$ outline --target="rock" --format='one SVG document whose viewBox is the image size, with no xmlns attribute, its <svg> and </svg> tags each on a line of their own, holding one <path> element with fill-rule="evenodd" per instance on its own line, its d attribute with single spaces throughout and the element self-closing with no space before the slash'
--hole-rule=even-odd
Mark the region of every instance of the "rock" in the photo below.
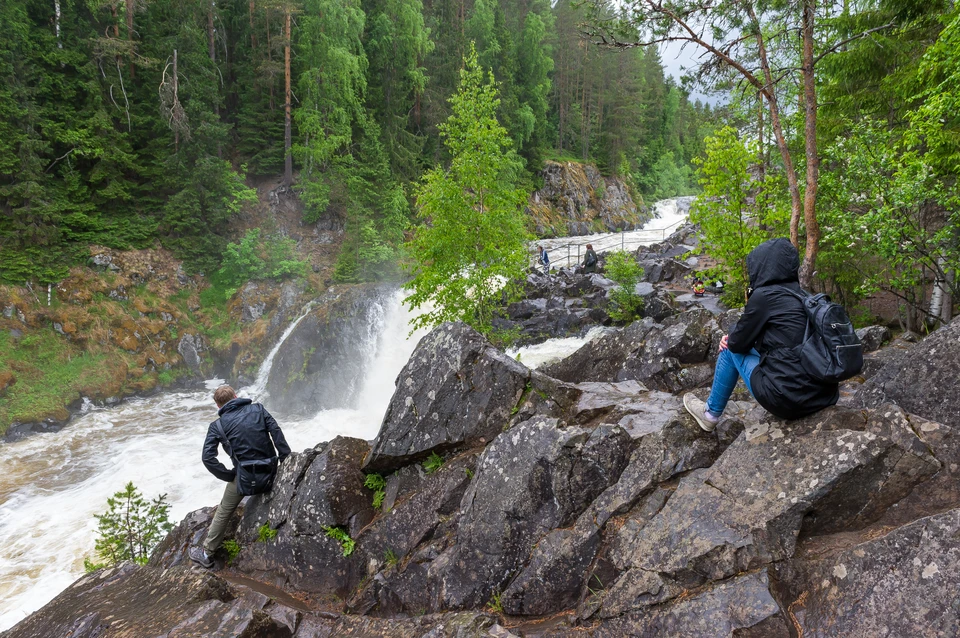
<svg viewBox="0 0 960 638">
<path fill-rule="evenodd" d="M 445 323 L 424 337 L 399 375 L 397 385 L 365 467 L 369 471 L 393 469 L 418 460 L 435 451 L 441 452 L 483 444 L 493 440 L 508 424 L 512 412 L 519 404 L 531 373 L 526 367 L 491 346 L 483 336 L 462 323 Z"/>
<path fill-rule="evenodd" d="M 202 361 L 200 354 L 204 349 L 202 337 L 190 334 L 184 334 L 180 340 L 177 347 L 177 352 L 183 357 L 184 362 L 194 375 L 198 375 L 202 374 Z"/>
<path fill-rule="evenodd" d="M 874 406 L 887 402 L 896 403 L 906 411 L 955 428 L 960 428 L 960 394 L 956 390 L 960 380 L 960 320 L 956 320 L 940 328 L 916 345 L 894 357 L 864 383 L 855 398 L 859 405 Z"/>
<path fill-rule="evenodd" d="M 889 419 L 881 410 L 867 413 L 833 408 L 791 428 L 782 425 L 751 437 L 742 434 L 709 469 L 696 471 L 684 477 L 664 508 L 633 538 L 620 538 L 621 552 L 613 557 L 623 574 L 604 597 L 603 615 L 613 616 L 678 595 L 681 591 L 791 557 L 801 527 L 807 533 L 821 533 L 860 527 L 879 517 L 891 505 L 940 468 L 905 422 Z M 632 533 L 625 525 L 620 535 Z"/>
<path fill-rule="evenodd" d="M 250 638 L 257 636 L 292 636 L 291 628 L 272 618 L 263 608 L 273 604 L 267 599 L 258 606 L 237 595 L 237 591 L 225 581 L 209 571 L 179 567 L 164 569 L 127 563 L 119 567 L 95 572 L 82 577 L 40 610 L 4 634 L 8 638 L 34 638 L 40 636 L 69 636 L 73 638 L 135 638 L 160 635 L 177 636 L 225 635 Z"/>
<path fill-rule="evenodd" d="M 874 352 L 891 339 L 891 330 L 885 326 L 874 325 L 855 330 L 862 344 L 864 353 Z"/>
<path fill-rule="evenodd" d="M 700 638 L 789 638 L 791 634 L 786 616 L 771 593 L 768 575 L 762 571 L 737 577 L 674 602 L 648 607 L 603 623 L 591 635 L 595 638 L 619 638 L 623 636 L 688 636 Z"/>
<path fill-rule="evenodd" d="M 363 576 L 363 565 L 346 555 L 338 541 L 328 535 L 328 528 L 339 528 L 353 538 L 373 518 L 372 493 L 363 487 L 364 476 L 358 467 L 369 448 L 365 441 L 339 436 L 328 444 L 322 444 L 311 453 L 290 456 L 281 467 L 275 490 L 268 494 L 250 498 L 236 535 L 244 549 L 234 563 L 237 569 L 282 582 L 302 591 L 346 597 Z M 276 537 L 268 542 L 258 542 L 259 528 L 265 524 L 278 531 Z"/>
<path fill-rule="evenodd" d="M 564 360 L 543 368 L 544 373 L 568 382 L 637 380 L 652 388 L 673 393 L 692 388 L 702 383 L 707 375 L 684 373 L 686 365 L 708 362 L 712 356 L 720 336 L 719 326 L 707 310 L 694 310 L 666 320 L 661 326 L 648 319 L 631 324 L 621 331 L 604 335 L 586 344 Z"/>
<path fill-rule="evenodd" d="M 445 610 L 482 606 L 506 584 L 511 574 L 528 559 L 532 547 L 546 531 L 571 524 L 594 498 L 617 480 L 627 463 L 630 446 L 630 437 L 619 427 L 603 426 L 590 431 L 575 427 L 560 428 L 556 419 L 531 419 L 498 436 L 481 455 L 475 479 L 463 498 L 462 515 L 454 546 L 432 563 L 427 574 L 436 585 L 436 603 Z"/>
<path fill-rule="evenodd" d="M 265 387 L 280 415 L 313 415 L 323 409 L 355 408 L 370 364 L 369 355 L 378 338 L 376 318 L 382 313 L 386 297 L 395 293 L 394 286 L 358 286 L 342 290 L 335 288 L 328 290 L 313 309 L 297 325 L 278 349 Z"/>
<path fill-rule="evenodd" d="M 617 482 L 606 489 L 582 512 L 572 527 L 551 531 L 537 543 L 529 562 L 504 591 L 501 598 L 505 612 L 512 615 L 540 615 L 557 612 L 575 606 L 590 575 L 588 569 L 595 559 L 601 540 L 601 533 L 609 519 L 616 514 L 624 512 L 659 483 L 687 470 L 708 466 L 721 452 L 715 436 L 706 434 L 690 421 L 674 419 L 642 435 L 640 443 L 633 451 Z M 659 503 L 651 514 L 656 512 L 666 498 L 665 494 L 659 494 Z"/>
<path fill-rule="evenodd" d="M 795 615 L 803 636 L 815 637 L 842 636 L 853 638 L 872 638 L 876 636 L 923 636 L 933 638 L 946 638 L 960 635 L 960 608 L 957 603 L 957 584 L 960 580 L 960 508 L 924 518 L 890 531 L 880 528 L 880 538 L 862 537 L 855 544 L 823 538 L 821 543 L 812 543 L 806 555 L 777 566 L 776 573 L 784 589 L 783 600 L 795 602 Z"/>
</svg>

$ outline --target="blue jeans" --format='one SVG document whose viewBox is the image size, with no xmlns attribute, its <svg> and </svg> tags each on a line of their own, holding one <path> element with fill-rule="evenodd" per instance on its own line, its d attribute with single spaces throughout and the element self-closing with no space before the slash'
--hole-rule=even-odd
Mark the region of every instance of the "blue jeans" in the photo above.
<svg viewBox="0 0 960 638">
<path fill-rule="evenodd" d="M 749 392 L 753 397 L 753 393 L 750 382 L 750 377 L 755 367 L 759 364 L 760 356 L 756 349 L 752 349 L 748 354 L 736 354 L 725 348 L 718 356 L 711 392 L 707 401 L 707 411 L 716 416 L 721 415 L 730 398 L 739 377 L 742 377 Z"/>
</svg>

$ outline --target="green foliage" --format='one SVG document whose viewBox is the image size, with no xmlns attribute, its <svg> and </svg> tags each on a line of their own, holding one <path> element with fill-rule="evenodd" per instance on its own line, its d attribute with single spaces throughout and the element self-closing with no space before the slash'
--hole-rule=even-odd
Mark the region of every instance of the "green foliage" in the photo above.
<svg viewBox="0 0 960 638">
<path fill-rule="evenodd" d="M 757 181 L 749 169 L 758 156 L 757 145 L 740 140 L 734 128 L 726 127 L 706 139 L 705 156 L 696 160 L 702 192 L 691 211 L 690 220 L 700 225 L 703 240 L 701 249 L 717 261 L 718 265 L 706 274 L 722 278 L 725 283 L 724 301 L 734 307 L 743 305 L 749 281 L 745 258 L 751 250 L 770 237 L 782 234 L 789 217 L 789 210 L 784 207 L 787 202 L 777 195 L 783 192 L 781 183 L 774 175 L 767 175 L 763 181 Z"/>
<path fill-rule="evenodd" d="M 328 537 L 338 541 L 341 545 L 344 557 L 350 556 L 353 552 L 355 548 L 355 541 L 351 538 L 346 530 L 341 527 L 327 526 L 322 527 Z"/>
<path fill-rule="evenodd" d="M 493 592 L 490 600 L 487 606 L 491 611 L 498 614 L 502 614 L 504 610 L 502 602 L 502 592 Z"/>
<path fill-rule="evenodd" d="M 428 474 L 432 474 L 441 468 L 444 463 L 444 458 L 435 452 L 433 452 L 424 460 L 423 465 L 424 471 Z"/>
<path fill-rule="evenodd" d="M 380 509 L 382 505 L 385 495 L 386 481 L 383 476 L 377 473 L 370 473 L 365 476 L 364 486 L 374 492 L 373 497 L 373 505 L 374 509 Z"/>
<path fill-rule="evenodd" d="M 292 239 L 272 236 L 261 238 L 259 229 L 249 229 L 238 244 L 230 243 L 226 246 L 221 267 L 212 278 L 212 292 L 208 293 L 207 300 L 213 303 L 218 296 L 225 301 L 234 295 L 240 287 L 248 281 L 269 279 L 280 280 L 292 277 L 304 277 L 307 272 L 307 263 L 296 256 L 296 242 Z"/>
<path fill-rule="evenodd" d="M 258 533 L 257 542 L 265 543 L 274 540 L 278 534 L 278 530 L 271 527 L 269 521 L 266 522 L 258 528 Z"/>
<path fill-rule="evenodd" d="M 129 560 L 140 565 L 146 564 L 153 549 L 173 526 L 168 517 L 169 509 L 165 494 L 156 497 L 150 502 L 146 501 L 131 481 L 123 489 L 107 499 L 107 511 L 96 516 L 98 523 L 98 536 L 95 542 L 95 549 L 102 563 L 85 562 L 85 567 L 88 571 L 105 565 L 112 566 Z"/>
<path fill-rule="evenodd" d="M 225 539 L 221 546 L 228 556 L 226 562 L 228 565 L 233 563 L 239 555 L 242 550 L 242 547 L 236 539 Z"/>
<path fill-rule="evenodd" d="M 825 159 L 835 168 L 821 177 L 824 246 L 822 264 L 825 274 L 857 296 L 864 296 L 882 289 L 894 293 L 916 315 L 924 313 L 925 289 L 930 272 L 949 283 L 948 273 L 960 267 L 960 202 L 952 179 L 945 184 L 932 164 L 940 159 L 926 147 L 918 147 L 910 136 L 899 140 L 885 123 L 865 120 L 850 126 L 850 135 L 825 148 Z M 906 322 L 913 328 L 917 327 L 915 317 Z M 952 293 L 960 292 L 953 281 Z"/>
<path fill-rule="evenodd" d="M 624 323 L 629 323 L 642 316 L 642 311 L 644 307 L 644 299 L 634 291 L 643 276 L 643 270 L 631 254 L 623 251 L 615 251 L 607 255 L 605 265 L 605 272 L 610 279 L 617 283 L 618 287 L 611 291 L 610 296 L 613 305 L 609 312 L 610 316 L 616 321 Z"/>
<path fill-rule="evenodd" d="M 399 561 L 397 554 L 393 550 L 388 548 L 385 552 L 384 559 L 387 566 L 391 566 L 396 565 Z"/>
<path fill-rule="evenodd" d="M 427 327 L 454 320 L 464 321 L 483 333 L 490 333 L 493 310 L 504 298 L 517 298 L 519 283 L 527 265 L 526 222 L 523 212 L 526 195 L 515 186 L 521 164 L 510 146 L 506 131 L 498 122 L 495 115 L 499 102 L 493 77 L 486 79 L 473 49 L 466 57 L 457 94 L 450 99 L 453 114 L 440 129 L 453 159 L 448 170 L 436 168 L 426 175 L 417 191 L 418 215 L 422 222 L 409 247 L 416 264 L 413 278 L 405 287 L 412 292 L 405 302 L 413 308 L 429 307 L 413 321 L 415 327 Z"/>
</svg>

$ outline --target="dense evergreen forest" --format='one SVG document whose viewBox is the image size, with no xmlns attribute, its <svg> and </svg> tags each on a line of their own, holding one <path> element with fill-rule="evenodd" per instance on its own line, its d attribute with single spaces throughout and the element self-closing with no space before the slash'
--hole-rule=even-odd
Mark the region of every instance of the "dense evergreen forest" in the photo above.
<svg viewBox="0 0 960 638">
<path fill-rule="evenodd" d="M 388 273 L 412 217 L 412 188 L 426 171 L 450 161 L 437 129 L 447 119 L 467 48 L 474 42 L 481 66 L 495 76 L 501 104 L 497 115 L 524 164 L 524 184 L 528 192 L 536 187 L 536 174 L 547 157 L 593 161 L 607 174 L 630 178 L 639 193 L 651 198 L 688 192 L 694 183 L 689 162 L 701 152 L 705 129 L 716 116 L 665 75 L 655 49 L 612 50 L 593 46 L 580 37 L 585 10 L 566 0 L 191 0 L 6 0 L 0 8 L 5 35 L 0 50 L 0 278 L 10 283 L 57 282 L 91 242 L 121 249 L 163 244 L 193 271 L 210 272 L 219 267 L 226 244 L 235 237 L 230 220 L 257 197 L 253 186 L 266 183 L 293 187 L 305 204 L 304 223 L 333 215 L 347 230 L 336 277 L 349 281 Z"/>
</svg>

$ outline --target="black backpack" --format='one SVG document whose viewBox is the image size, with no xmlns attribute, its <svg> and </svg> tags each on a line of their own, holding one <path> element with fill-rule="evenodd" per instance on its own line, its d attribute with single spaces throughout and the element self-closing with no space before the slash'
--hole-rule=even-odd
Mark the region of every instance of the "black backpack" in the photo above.
<svg viewBox="0 0 960 638">
<path fill-rule="evenodd" d="M 863 364 L 863 347 L 844 308 L 838 304 L 831 302 L 830 297 L 823 293 L 812 295 L 808 293 L 799 294 L 788 288 L 782 288 L 801 301 L 808 319 L 803 341 L 798 347 L 801 364 L 806 372 L 815 379 L 824 383 L 836 383 L 853 377 L 861 371 Z"/>
<path fill-rule="evenodd" d="M 225 449 L 233 461 L 236 469 L 236 485 L 238 493 L 243 496 L 250 496 L 268 492 L 272 489 L 278 466 L 278 457 L 239 461 L 234 455 L 219 417 L 214 425 L 223 443 Z"/>
</svg>

